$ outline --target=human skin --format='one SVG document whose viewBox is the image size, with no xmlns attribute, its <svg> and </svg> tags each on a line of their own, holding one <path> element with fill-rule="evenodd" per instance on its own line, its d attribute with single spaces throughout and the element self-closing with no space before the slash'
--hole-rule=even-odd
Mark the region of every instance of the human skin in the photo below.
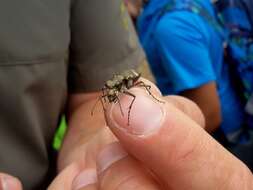
<svg viewBox="0 0 253 190">
<path fill-rule="evenodd" d="M 216 82 L 215 81 L 211 81 L 210 83 L 204 84 L 197 88 L 186 90 L 181 92 L 180 95 L 181 95 L 193 101 L 199 106 L 203 113 L 205 118 L 206 118 L 206 131 L 210 133 L 214 132 L 216 130 L 220 127 L 222 120 L 221 109 L 219 96 L 217 90 Z"/>
<path fill-rule="evenodd" d="M 102 110 L 96 109 L 95 122 L 90 115 L 90 112 L 94 102 L 86 102 L 78 101 L 70 110 L 73 114 L 70 120 L 71 127 L 65 140 L 63 149 L 60 155 L 59 166 L 59 174 L 47 190 L 58 190 L 62 189 L 69 190 L 110 190 L 118 188 L 122 190 L 134 188 L 149 190 L 163 190 L 186 189 L 193 190 L 208 189 L 236 190 L 240 189 L 245 190 L 249 190 L 253 188 L 253 182 L 252 175 L 248 168 L 240 161 L 228 152 L 203 130 L 205 124 L 203 116 L 196 104 L 184 98 L 175 96 L 161 97 L 159 92 L 155 86 L 151 86 L 152 93 L 158 98 L 165 102 L 160 103 L 150 96 L 145 89 L 139 88 L 132 88 L 130 91 L 137 96 L 130 114 L 130 125 L 127 125 L 127 113 L 129 104 L 132 99 L 128 96 L 123 94 L 120 98 L 121 105 L 125 113 L 123 118 L 120 112 L 119 104 L 110 104 L 106 106 L 105 116 L 109 127 L 105 127 L 105 123 Z M 11 189 L 12 190 L 20 190 L 21 186 Z M 149 83 L 143 79 L 145 83 Z"/>
<path fill-rule="evenodd" d="M 252 174 L 244 164 L 228 152 L 220 145 L 207 133 L 203 129 L 205 125 L 203 116 L 196 104 L 184 98 L 175 96 L 159 97 L 166 103 L 160 103 L 152 98 L 144 89 L 136 88 L 129 90 L 137 97 L 132 108 L 130 118 L 130 125 L 127 125 L 127 112 L 129 104 L 132 99 L 128 96 L 124 95 L 120 96 L 121 105 L 125 113 L 123 118 L 118 104 L 111 104 L 107 105 L 105 113 L 107 123 L 110 128 L 117 137 L 117 141 L 112 135 L 113 140 L 105 140 L 107 145 L 93 149 L 97 161 L 88 167 L 84 167 L 77 162 L 75 162 L 64 170 L 62 172 L 50 186 L 49 190 L 67 189 L 94 190 L 130 189 L 134 188 L 150 190 L 163 190 L 186 189 L 193 190 L 210 189 L 235 190 L 240 189 L 245 190 L 249 190 L 253 188 L 253 183 Z M 152 86 L 152 92 L 157 98 L 160 94 L 155 86 Z M 94 156 L 86 149 L 83 154 L 86 158 Z M 105 141 L 100 138 L 94 138 L 92 143 Z M 106 127 L 102 133 L 106 134 L 109 130 Z M 114 142 L 109 144 L 109 141 Z"/>
<path fill-rule="evenodd" d="M 142 0 L 124 0 L 126 6 L 129 13 L 132 18 L 136 18 L 140 13 L 140 11 L 142 7 L 143 3 Z"/>
<path fill-rule="evenodd" d="M 17 178 L 4 173 L 1 173 L 0 171 L 0 190 L 22 190 L 22 186 L 20 181 Z"/>
</svg>

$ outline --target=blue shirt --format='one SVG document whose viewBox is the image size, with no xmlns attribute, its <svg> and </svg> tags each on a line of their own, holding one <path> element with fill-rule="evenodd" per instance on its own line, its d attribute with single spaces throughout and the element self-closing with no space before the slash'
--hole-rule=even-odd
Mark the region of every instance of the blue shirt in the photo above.
<svg viewBox="0 0 253 190">
<path fill-rule="evenodd" d="M 199 15 L 187 10 L 176 10 L 164 13 L 161 17 L 161 11 L 168 0 L 151 0 L 144 9 L 142 14 L 139 18 L 138 23 L 138 29 L 141 42 L 145 50 L 152 70 L 157 81 L 158 86 L 164 95 L 171 94 L 178 94 L 185 90 L 196 88 L 208 83 L 215 81 L 217 85 L 218 92 L 220 99 L 222 115 L 222 128 L 226 134 L 232 133 L 241 128 L 244 119 L 243 108 L 237 96 L 229 75 L 228 66 L 223 61 L 223 42 L 222 35 L 203 19 Z M 211 16 L 215 14 L 210 0 L 200 0 L 200 5 L 208 11 Z M 184 4 L 184 0 L 176 0 L 178 7 Z"/>
</svg>

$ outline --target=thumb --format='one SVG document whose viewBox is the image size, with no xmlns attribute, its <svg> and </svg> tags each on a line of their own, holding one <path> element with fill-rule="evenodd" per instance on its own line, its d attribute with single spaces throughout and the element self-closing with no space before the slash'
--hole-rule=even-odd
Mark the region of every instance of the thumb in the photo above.
<svg viewBox="0 0 253 190">
<path fill-rule="evenodd" d="M 204 189 L 208 190 L 219 189 L 227 190 L 240 189 L 253 189 L 252 175 L 245 165 L 234 157 L 207 134 L 195 121 L 170 102 L 165 100 L 161 103 L 148 94 L 145 90 L 138 88 L 131 88 L 128 92 L 132 95 L 122 94 L 118 103 L 113 103 L 108 106 L 105 113 L 108 125 L 128 152 L 142 163 L 155 174 L 160 181 L 169 189 L 189 189 L 200 190 Z M 123 117 L 120 111 L 120 105 L 124 112 Z M 131 110 L 128 109 L 134 99 Z"/>
<path fill-rule="evenodd" d="M 0 173 L 0 190 L 22 190 L 22 186 L 20 181 L 16 178 L 12 176 L 2 173 Z"/>
</svg>

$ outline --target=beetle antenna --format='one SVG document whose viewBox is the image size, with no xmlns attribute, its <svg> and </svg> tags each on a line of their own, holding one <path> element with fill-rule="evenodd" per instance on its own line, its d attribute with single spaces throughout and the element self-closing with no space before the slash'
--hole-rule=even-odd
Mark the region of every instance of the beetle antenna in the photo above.
<svg viewBox="0 0 253 190">
<path fill-rule="evenodd" d="M 146 85 L 143 81 L 140 81 L 136 83 L 135 86 L 142 87 L 144 87 L 151 97 L 157 101 L 157 102 L 162 103 L 166 103 L 160 100 L 152 94 L 150 88 L 151 90 L 151 86 L 150 85 Z"/>
</svg>

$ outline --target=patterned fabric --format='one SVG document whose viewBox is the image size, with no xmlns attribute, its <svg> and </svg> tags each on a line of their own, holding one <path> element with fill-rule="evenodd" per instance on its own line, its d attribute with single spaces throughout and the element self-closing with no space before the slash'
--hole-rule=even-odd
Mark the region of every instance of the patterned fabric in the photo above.
<svg viewBox="0 0 253 190">
<path fill-rule="evenodd" d="M 234 70 L 239 78 L 238 78 L 241 83 L 244 97 L 247 102 L 250 96 L 253 92 L 253 27 L 253 22 L 252 18 L 253 10 L 252 2 L 248 0 L 224 0 L 222 1 L 218 1 L 216 5 L 219 16 L 221 23 L 228 33 L 228 41 L 227 52 L 231 62 Z"/>
</svg>

